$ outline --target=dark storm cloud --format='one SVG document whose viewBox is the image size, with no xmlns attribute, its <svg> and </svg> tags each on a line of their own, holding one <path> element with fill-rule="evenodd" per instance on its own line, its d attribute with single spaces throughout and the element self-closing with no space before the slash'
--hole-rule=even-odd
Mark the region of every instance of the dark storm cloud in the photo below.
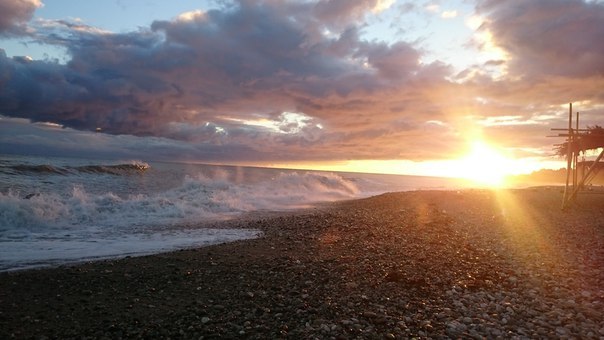
<svg viewBox="0 0 604 340">
<path fill-rule="evenodd" d="M 62 21 L 48 22 L 36 32 L 42 41 L 67 47 L 71 59 L 66 65 L 8 57 L 0 53 L 1 84 L 4 90 L 0 95 L 0 112 L 10 116 L 27 118 L 33 121 L 50 121 L 78 129 L 93 130 L 99 127 L 106 133 L 163 136 L 194 141 L 210 141 L 222 145 L 233 142 L 248 144 L 270 138 L 269 146 L 281 143 L 285 146 L 321 141 L 322 131 L 315 129 L 315 124 L 323 120 L 332 134 L 348 127 L 346 121 L 356 116 L 375 115 L 374 119 L 361 118 L 357 129 L 380 130 L 371 126 L 390 120 L 381 115 L 397 116 L 383 100 L 412 81 L 425 82 L 436 74 L 444 74 L 445 68 L 422 67 L 417 61 L 421 54 L 410 45 L 401 41 L 392 45 L 360 40 L 358 28 L 352 24 L 379 4 L 375 1 L 351 2 L 333 1 L 301 2 L 239 1 L 233 6 L 218 10 L 185 13 L 171 21 L 156 21 L 148 29 L 120 34 L 102 32 L 81 24 Z M 273 120 L 283 111 L 301 112 L 309 118 L 309 126 L 296 135 L 286 130 L 277 135 L 241 125 L 241 121 L 252 119 L 257 115 Z M 229 132 L 224 136 L 209 128 L 214 125 Z"/>
<path fill-rule="evenodd" d="M 212 143 L 191 143 L 160 137 L 144 137 L 128 135 L 112 135 L 72 129 L 54 124 L 32 123 L 28 119 L 0 117 L 0 154 L 30 154 L 46 156 L 70 156 L 90 158 L 136 160 L 165 160 L 196 161 L 203 160 L 209 162 L 247 162 L 272 159 L 272 155 L 256 150 L 249 146 L 243 145 L 226 145 L 216 148 Z"/>
<path fill-rule="evenodd" d="M 26 31 L 26 24 L 32 17 L 36 9 L 41 6 L 41 2 L 38 0 L 2 0 L 0 3 L 0 35 L 13 35 L 24 34 Z"/>
<path fill-rule="evenodd" d="M 577 0 L 534 0 L 530 1 L 518 0 L 505 1 L 490 0 L 481 2 L 478 10 L 489 17 L 482 28 L 491 31 L 495 39 L 495 43 L 503 48 L 511 54 L 510 71 L 515 74 L 536 77 L 551 75 L 570 77 L 585 77 L 595 75 L 604 76 L 604 5 L 600 2 Z"/>
<path fill-rule="evenodd" d="M 9 115 L 18 116 L 38 121 L 50 121 L 81 129 L 94 129 L 98 127 L 116 127 L 108 130 L 116 133 L 125 132 L 129 129 L 136 130 L 140 134 L 153 134 L 153 122 L 142 119 L 153 110 L 161 111 L 164 101 L 179 94 L 177 86 L 162 81 L 150 73 L 145 73 L 141 70 L 123 71 L 106 67 L 101 59 L 95 66 L 74 63 L 68 66 L 40 61 L 32 61 L 21 58 L 8 58 L 4 52 L 0 50 L 0 68 L 2 72 L 0 83 L 4 89 L 0 95 L 0 110 Z M 158 116 L 158 124 L 169 121 Z"/>
</svg>

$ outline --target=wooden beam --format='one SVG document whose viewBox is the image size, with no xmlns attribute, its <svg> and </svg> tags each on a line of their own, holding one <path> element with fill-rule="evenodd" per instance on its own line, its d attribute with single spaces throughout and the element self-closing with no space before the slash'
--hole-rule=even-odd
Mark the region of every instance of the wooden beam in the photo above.
<svg viewBox="0 0 604 340">
<path fill-rule="evenodd" d="M 568 131 L 568 129 L 566 128 L 552 128 L 549 130 L 554 131 Z M 589 129 L 579 129 L 576 131 L 583 131 L 587 132 L 591 130 Z"/>
</svg>

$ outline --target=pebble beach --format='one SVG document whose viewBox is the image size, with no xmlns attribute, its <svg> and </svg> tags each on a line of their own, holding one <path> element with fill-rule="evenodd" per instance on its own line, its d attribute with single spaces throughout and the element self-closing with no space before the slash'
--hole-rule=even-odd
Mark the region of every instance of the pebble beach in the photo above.
<svg viewBox="0 0 604 340">
<path fill-rule="evenodd" d="M 216 223 L 211 226 L 262 230 L 260 238 L 168 253 L 20 271 L 0 273 L 0 339 L 68 339 L 117 339 L 124 338 L 219 339 L 228 338 L 257 339 L 289 338 L 293 339 L 524 338 L 604 339 L 604 195 L 580 195 L 572 209 L 561 211 L 562 191 L 557 186 L 511 190 L 417 191 L 385 194 L 365 199 L 326 204 L 295 212 L 253 214 L 237 220 Z"/>
</svg>

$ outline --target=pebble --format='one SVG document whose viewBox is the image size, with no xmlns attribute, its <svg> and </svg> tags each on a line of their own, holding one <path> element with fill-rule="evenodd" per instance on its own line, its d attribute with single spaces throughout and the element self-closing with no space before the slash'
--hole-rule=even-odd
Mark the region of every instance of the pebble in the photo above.
<svg viewBox="0 0 604 340">
<path fill-rule="evenodd" d="M 354 289 L 358 288 L 358 284 L 354 282 L 347 282 L 345 285 L 347 289 Z"/>
<path fill-rule="evenodd" d="M 279 217 L 256 222 L 266 228 L 267 239 L 257 239 L 249 249 L 246 242 L 213 247 L 211 257 L 202 249 L 192 256 L 184 253 L 135 260 L 143 270 L 128 264 L 128 277 L 120 265 L 99 264 L 90 266 L 100 278 L 96 282 L 94 275 L 71 279 L 83 274 L 66 269 L 56 270 L 53 275 L 33 274 L 0 275 L 3 302 L 0 334 L 20 338 L 34 337 L 26 328 L 51 329 L 49 339 L 59 334 L 66 338 L 254 338 L 387 339 L 419 337 L 432 338 L 604 338 L 601 316 L 601 253 L 595 252 L 604 244 L 599 233 L 582 234 L 579 214 L 561 214 L 554 208 L 535 216 L 528 229 L 510 213 L 508 229 L 483 217 L 500 214 L 491 210 L 499 204 L 487 191 L 464 191 L 464 206 L 457 206 L 457 200 L 446 193 L 421 193 L 389 194 L 367 200 L 352 209 L 336 209 L 295 217 Z M 102 316 L 96 329 L 89 330 L 74 323 L 86 309 Z M 53 314 L 44 318 L 20 304 L 23 299 L 31 306 L 53 306 Z M 533 246 L 536 236 L 545 237 L 552 247 L 545 250 Z M 587 264 L 582 267 L 572 266 L 565 252 Z M 32 282 L 44 282 L 44 289 L 22 289 Z M 7 314 L 12 309 L 21 310 L 21 319 Z M 326 244 L 320 243 L 331 235 L 339 241 Z M 150 318 L 133 320 L 144 313 Z M 4 334 L 5 325 L 12 328 Z"/>
<path fill-rule="evenodd" d="M 454 321 L 451 321 L 446 324 L 447 328 L 455 331 L 460 332 L 465 331 L 467 328 L 467 326 L 463 324 L 456 320 L 452 320 Z"/>
<path fill-rule="evenodd" d="M 376 318 L 377 316 L 378 315 L 374 312 L 369 311 L 365 311 L 363 314 L 364 317 L 369 318 Z"/>
</svg>

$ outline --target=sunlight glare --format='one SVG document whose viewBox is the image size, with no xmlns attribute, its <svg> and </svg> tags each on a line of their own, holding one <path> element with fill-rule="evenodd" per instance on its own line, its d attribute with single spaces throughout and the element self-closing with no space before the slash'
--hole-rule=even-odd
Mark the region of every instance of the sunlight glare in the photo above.
<svg viewBox="0 0 604 340">
<path fill-rule="evenodd" d="M 507 158 L 495 149 L 482 141 L 477 141 L 472 144 L 472 148 L 469 154 L 460 160 L 458 171 L 459 176 L 481 184 L 497 187 L 503 185 L 505 177 L 512 172 L 511 166 L 511 160 Z"/>
</svg>

